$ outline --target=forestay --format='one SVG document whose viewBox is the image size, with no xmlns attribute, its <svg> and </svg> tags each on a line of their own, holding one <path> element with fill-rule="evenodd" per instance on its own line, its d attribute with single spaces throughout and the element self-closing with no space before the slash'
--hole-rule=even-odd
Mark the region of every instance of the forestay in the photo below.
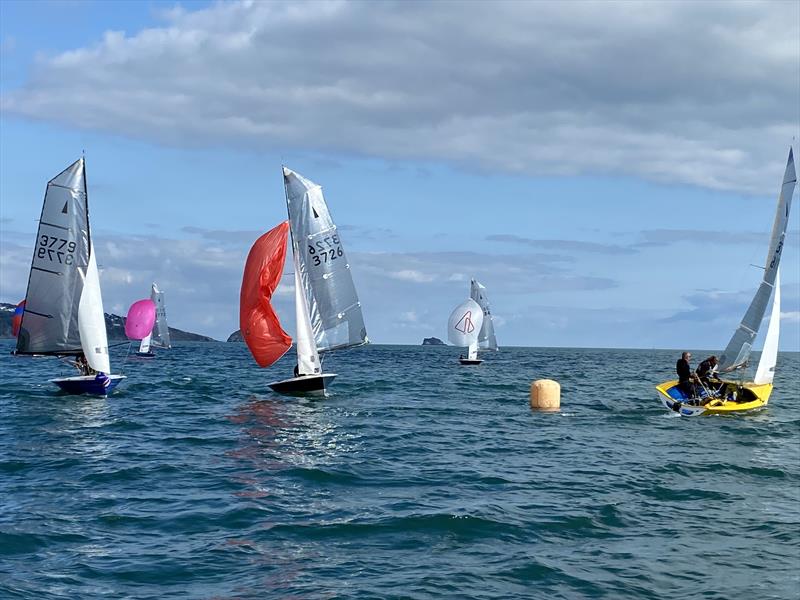
<svg viewBox="0 0 800 600">
<path fill-rule="evenodd" d="M 48 182 L 38 229 L 26 295 L 26 303 L 17 340 L 17 353 L 56 354 L 78 354 L 82 351 L 78 309 L 86 280 L 94 282 L 96 278 L 96 264 L 90 278 L 90 241 L 84 160 L 80 159 Z"/>
<path fill-rule="evenodd" d="M 320 352 L 368 343 L 362 312 L 345 252 L 335 224 L 332 220 L 320 186 L 285 167 L 283 173 L 291 230 L 297 258 L 296 265 L 306 302 L 312 332 L 316 348 Z"/>
<path fill-rule="evenodd" d="M 471 282 L 471 298 L 480 305 L 483 313 L 483 323 L 477 340 L 480 349 L 493 350 L 498 350 L 498 346 L 494 329 L 493 322 L 485 286 L 473 279 Z"/>
<path fill-rule="evenodd" d="M 773 226 L 769 248 L 765 264 L 763 280 L 740 324 L 720 358 L 720 371 L 727 371 L 745 366 L 749 358 L 753 343 L 756 337 L 774 287 L 785 239 L 793 193 L 796 181 L 796 174 L 791 147 L 790 149 Z"/>
</svg>

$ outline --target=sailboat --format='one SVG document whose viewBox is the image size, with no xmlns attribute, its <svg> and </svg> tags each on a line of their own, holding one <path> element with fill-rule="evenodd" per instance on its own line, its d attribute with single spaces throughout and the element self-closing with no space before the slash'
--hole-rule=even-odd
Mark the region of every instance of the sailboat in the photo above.
<svg viewBox="0 0 800 600">
<path fill-rule="evenodd" d="M 471 279 L 470 296 L 481 307 L 483 314 L 483 323 L 478 336 L 478 350 L 484 350 L 497 351 L 499 350 L 494 329 L 493 320 L 485 287 L 475 279 Z"/>
<path fill-rule="evenodd" d="M 780 281 L 779 266 L 786 235 L 792 198 L 796 182 L 796 174 L 792 149 L 790 148 L 773 225 L 762 281 L 738 327 L 733 334 L 719 361 L 719 374 L 732 373 L 737 371 L 742 374 L 740 381 L 721 379 L 719 389 L 709 390 L 701 389 L 699 401 L 688 397 L 678 386 L 678 381 L 669 381 L 656 386 L 663 404 L 668 408 L 684 416 L 740 412 L 756 409 L 766 405 L 772 392 L 774 375 L 777 362 L 780 321 Z M 753 381 L 744 381 L 744 370 L 748 367 L 751 350 L 770 301 L 772 298 L 769 324 L 758 366 Z"/>
<path fill-rule="evenodd" d="M 478 358 L 478 341 L 484 320 L 483 311 L 478 303 L 471 298 L 467 298 L 452 311 L 448 320 L 448 339 L 454 346 L 468 346 L 468 354 L 466 358 L 462 355 L 459 360 L 462 365 L 479 365 L 484 361 Z"/>
<path fill-rule="evenodd" d="M 151 287 L 151 294 L 150 298 L 156 306 L 156 321 L 153 331 L 141 340 L 140 347 L 135 356 L 143 358 L 152 358 L 156 355 L 150 348 L 157 348 L 170 349 L 171 347 L 169 330 L 167 322 L 165 305 L 164 292 L 160 291 L 154 282 Z"/>
<path fill-rule="evenodd" d="M 324 395 L 337 374 L 323 372 L 321 357 L 329 351 L 368 344 L 368 340 L 361 307 L 341 240 L 330 214 L 320 186 L 283 166 L 283 176 L 289 220 L 260 237 L 251 249 L 246 263 L 240 298 L 240 329 L 244 340 L 259 365 L 263 367 L 271 365 L 287 351 L 292 340 L 283 330 L 270 304 L 270 300 L 281 279 L 285 257 L 287 236 L 291 233 L 296 323 L 297 328 L 295 342 L 297 357 L 294 377 L 268 384 L 275 392 L 292 395 L 301 394 Z"/>
<path fill-rule="evenodd" d="M 85 162 L 82 157 L 48 182 L 42 209 L 28 282 L 25 307 L 21 318 L 16 350 L 19 355 L 49 355 L 63 357 L 75 356 L 80 363 L 85 358 L 87 374 L 50 380 L 67 393 L 107 396 L 125 376 L 111 373 L 107 338 L 97 264 L 90 232 Z"/>
</svg>

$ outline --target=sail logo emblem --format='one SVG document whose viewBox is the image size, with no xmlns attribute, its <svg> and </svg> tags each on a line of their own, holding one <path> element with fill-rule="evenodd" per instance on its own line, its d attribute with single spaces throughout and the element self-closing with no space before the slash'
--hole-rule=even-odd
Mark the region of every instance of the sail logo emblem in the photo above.
<svg viewBox="0 0 800 600">
<path fill-rule="evenodd" d="M 472 319 L 472 311 L 467 310 L 464 314 L 454 327 L 458 331 L 464 334 L 472 333 L 475 328 Z"/>
</svg>

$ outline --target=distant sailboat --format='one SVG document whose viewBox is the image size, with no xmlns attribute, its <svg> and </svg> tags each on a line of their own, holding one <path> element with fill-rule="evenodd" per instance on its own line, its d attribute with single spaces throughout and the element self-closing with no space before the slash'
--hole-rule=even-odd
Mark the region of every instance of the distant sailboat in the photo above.
<svg viewBox="0 0 800 600">
<path fill-rule="evenodd" d="M 294 272 L 295 309 L 297 326 L 296 339 L 297 363 L 293 378 L 268 384 L 274 391 L 286 394 L 324 394 L 336 374 L 322 372 L 321 354 L 332 350 L 362 345 L 368 343 L 363 317 L 347 259 L 336 227 L 331 218 L 320 186 L 287 168 L 283 168 L 283 173 L 289 219 L 257 240 L 247 259 L 240 300 L 240 327 L 243 339 L 261 367 L 269 366 L 284 354 L 291 344 L 271 306 L 270 300 L 281 278 L 285 256 L 287 235 L 291 231 Z"/>
<path fill-rule="evenodd" d="M 454 346 L 468 346 L 468 354 L 466 358 L 462 355 L 459 360 L 462 365 L 479 365 L 484 361 L 478 358 L 478 341 L 484 320 L 483 311 L 478 303 L 470 297 L 457 306 L 452 312 L 448 321 L 448 339 Z"/>
<path fill-rule="evenodd" d="M 777 360 L 780 323 L 780 285 L 779 266 L 786 235 L 792 198 L 796 182 L 796 175 L 792 149 L 790 148 L 770 240 L 762 281 L 741 322 L 720 358 L 719 371 L 723 373 L 742 371 L 748 366 L 750 354 L 771 297 L 772 301 L 769 325 L 759 363 L 753 381 L 724 381 L 720 391 L 703 399 L 704 404 L 694 405 L 679 387 L 677 381 L 664 382 L 656 387 L 665 406 L 685 416 L 745 411 L 766 406 L 773 387 L 773 381 Z"/>
<path fill-rule="evenodd" d="M 479 304 L 483 313 L 483 323 L 478 338 L 478 346 L 479 350 L 499 351 L 494 329 L 493 320 L 485 287 L 475 279 L 471 279 L 470 297 Z"/>
<path fill-rule="evenodd" d="M 156 348 L 171 349 L 169 329 L 167 322 L 165 305 L 164 292 L 160 291 L 154 282 L 151 288 L 151 294 L 150 298 L 156 306 L 156 320 L 153 332 L 141 340 L 140 346 L 136 356 L 144 358 L 152 358 L 156 355 L 150 348 Z"/>
<path fill-rule="evenodd" d="M 85 165 L 83 157 L 48 182 L 42 210 L 30 272 L 25 305 L 19 328 L 16 354 L 43 355 L 85 357 L 87 374 L 51 380 L 67 393 L 107 396 L 125 376 L 111 374 L 106 328 L 96 259 L 90 233 Z"/>
</svg>

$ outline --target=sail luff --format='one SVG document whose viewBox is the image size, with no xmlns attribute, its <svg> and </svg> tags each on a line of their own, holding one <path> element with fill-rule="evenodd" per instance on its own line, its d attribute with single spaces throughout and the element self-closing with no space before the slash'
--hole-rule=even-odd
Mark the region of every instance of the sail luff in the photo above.
<svg viewBox="0 0 800 600">
<path fill-rule="evenodd" d="M 784 244 L 793 194 L 796 182 L 796 174 L 792 151 L 790 147 L 789 154 L 778 201 L 762 281 L 740 324 L 720 357 L 720 371 L 724 372 L 746 366 L 755 339 L 766 311 L 767 306 L 774 287 Z"/>
<path fill-rule="evenodd" d="M 770 320 L 761 355 L 754 380 L 754 383 L 761 385 L 773 382 L 775 369 L 777 362 L 779 340 L 780 324 L 781 297 L 780 288 L 780 272 L 778 271 L 776 275 Z"/>
</svg>

